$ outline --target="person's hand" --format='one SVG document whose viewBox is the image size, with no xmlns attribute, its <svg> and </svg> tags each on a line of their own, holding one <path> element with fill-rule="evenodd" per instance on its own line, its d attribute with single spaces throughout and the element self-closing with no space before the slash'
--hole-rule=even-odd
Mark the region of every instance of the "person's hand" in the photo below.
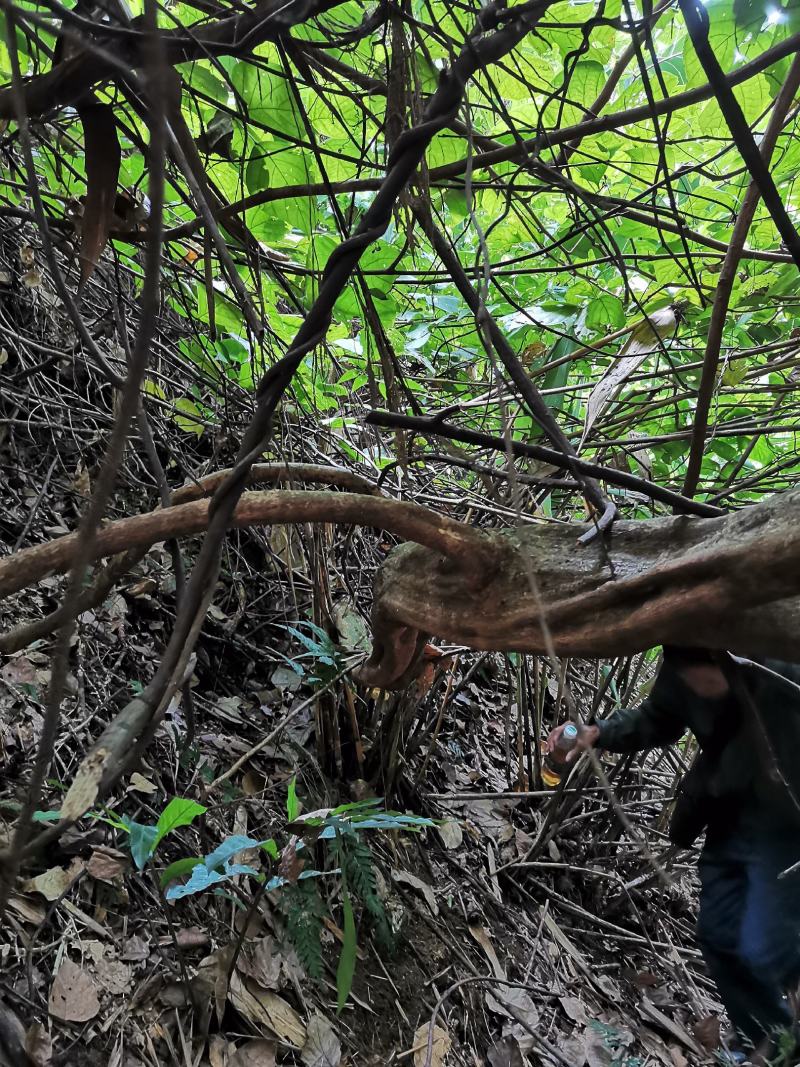
<svg viewBox="0 0 800 1067">
<path fill-rule="evenodd" d="M 599 728 L 595 725 L 579 725 L 578 734 L 575 746 L 566 754 L 566 762 L 571 762 L 583 752 L 593 747 L 599 738 Z M 566 723 L 554 728 L 548 736 L 546 744 L 546 752 L 551 753 L 555 748 L 564 731 Z"/>
</svg>

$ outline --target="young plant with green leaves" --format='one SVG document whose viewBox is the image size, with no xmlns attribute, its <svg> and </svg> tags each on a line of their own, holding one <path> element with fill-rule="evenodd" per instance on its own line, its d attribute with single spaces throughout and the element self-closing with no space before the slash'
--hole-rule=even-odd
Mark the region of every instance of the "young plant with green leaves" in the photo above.
<svg viewBox="0 0 800 1067">
<path fill-rule="evenodd" d="M 209 855 L 184 857 L 169 864 L 159 876 L 168 901 L 176 901 L 205 892 L 226 892 L 225 885 L 246 875 L 264 892 L 280 891 L 279 902 L 286 919 L 286 931 L 309 975 L 320 979 L 323 972 L 322 931 L 329 900 L 338 900 L 342 910 L 342 946 L 337 972 L 339 1008 L 344 1005 L 352 984 L 357 952 L 356 904 L 360 904 L 379 942 L 388 947 L 392 939 L 384 905 L 378 892 L 374 856 L 366 837 L 367 831 L 418 831 L 436 824 L 428 818 L 384 810 L 377 797 L 302 816 L 294 778 L 287 790 L 285 843 L 281 846 L 275 837 L 260 839 L 242 835 L 227 836 Z M 151 859 L 166 834 L 179 826 L 186 826 L 206 809 L 185 801 L 171 801 L 154 827 L 142 827 L 125 819 L 114 823 L 130 835 L 131 851 L 140 870 Z M 248 851 L 277 868 L 276 873 L 266 873 L 252 862 L 235 862 L 235 856 Z M 334 884 L 324 899 L 318 887 L 320 878 Z M 319 868 L 314 865 L 316 855 L 322 861 Z"/>
</svg>

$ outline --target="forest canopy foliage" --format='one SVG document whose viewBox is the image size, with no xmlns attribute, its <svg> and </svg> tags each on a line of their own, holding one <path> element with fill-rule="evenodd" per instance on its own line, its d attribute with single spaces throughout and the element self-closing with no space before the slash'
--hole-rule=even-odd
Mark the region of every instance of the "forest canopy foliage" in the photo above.
<svg viewBox="0 0 800 1067">
<path fill-rule="evenodd" d="M 363 405 L 424 414 L 457 406 L 461 425 L 547 444 L 536 421 L 502 384 L 504 373 L 414 212 L 413 197 L 423 197 L 477 291 L 563 430 L 589 457 L 677 489 L 684 480 L 714 299 L 732 229 L 751 180 L 676 4 L 608 3 L 540 3 L 537 23 L 510 52 L 474 74 L 452 119 L 434 135 L 411 185 L 397 200 L 389 227 L 372 240 L 337 300 L 324 342 L 303 358 L 292 381 L 292 408 L 319 421 L 341 457 L 379 471 L 405 456 L 390 439 L 363 432 Z M 404 0 L 399 4 L 294 3 L 278 9 L 277 33 L 269 30 L 270 5 L 247 9 L 204 2 L 158 7 L 164 50 L 179 79 L 180 108 L 171 112 L 163 220 L 163 307 L 178 323 L 180 376 L 152 367 L 143 384 L 146 401 L 189 438 L 230 428 L 230 393 L 246 396 L 291 342 L 315 298 L 324 264 L 373 202 L 399 134 L 419 122 L 426 104 L 476 25 L 477 5 Z M 132 279 L 131 301 L 143 272 L 151 111 L 142 70 L 147 20 L 140 3 L 93 5 L 16 5 L 0 55 L 0 76 L 10 84 L 17 61 L 25 79 L 36 180 L 55 243 L 68 242 L 75 217 L 83 219 L 84 277 L 111 231 L 114 264 Z M 734 275 L 702 450 L 698 489 L 707 500 L 745 502 L 791 485 L 795 477 L 796 268 L 767 210 L 759 203 Z M 790 68 L 800 25 L 798 5 L 748 0 L 709 0 L 708 40 L 758 141 Z M 791 216 L 800 154 L 792 101 L 777 131 L 770 169 Z M 29 183 L 13 120 L 6 131 L 4 213 L 10 218 L 33 218 Z M 558 487 L 538 501 L 542 514 L 565 514 Z M 630 516 L 651 513 L 646 498 L 621 498 Z M 0 100 L 1 112 L 12 120 L 18 105 L 10 88 Z M 99 277 L 111 279 L 109 254 L 99 258 Z M 208 212 L 218 219 L 216 236 L 201 221 Z M 661 315 L 655 334 L 640 322 Z"/>
</svg>

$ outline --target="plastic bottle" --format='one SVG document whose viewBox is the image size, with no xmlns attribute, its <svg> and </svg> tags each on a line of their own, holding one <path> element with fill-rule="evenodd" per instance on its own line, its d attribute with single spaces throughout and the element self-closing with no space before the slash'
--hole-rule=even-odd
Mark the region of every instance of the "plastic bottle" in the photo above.
<svg viewBox="0 0 800 1067">
<path fill-rule="evenodd" d="M 578 727 L 573 723 L 567 723 L 564 728 L 552 752 L 545 754 L 542 763 L 542 782 L 549 788 L 554 788 L 559 785 L 566 763 L 567 754 L 577 745 L 578 735 Z"/>
</svg>

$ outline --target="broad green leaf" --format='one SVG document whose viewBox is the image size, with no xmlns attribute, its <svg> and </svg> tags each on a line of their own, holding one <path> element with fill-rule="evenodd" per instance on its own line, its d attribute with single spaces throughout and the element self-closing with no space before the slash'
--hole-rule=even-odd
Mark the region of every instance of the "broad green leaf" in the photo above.
<svg viewBox="0 0 800 1067">
<path fill-rule="evenodd" d="M 157 826 L 141 824 L 129 819 L 127 825 L 129 836 L 129 845 L 134 862 L 139 870 L 143 870 L 147 862 L 153 854 L 159 839 Z"/>
<path fill-rule="evenodd" d="M 624 306 L 620 298 L 610 294 L 605 294 L 590 302 L 587 308 L 586 319 L 586 325 L 592 329 L 597 330 L 615 329 L 625 325 L 625 315 Z"/>
<path fill-rule="evenodd" d="M 207 809 L 191 799 L 175 797 L 169 803 L 162 813 L 157 822 L 156 827 L 157 832 L 156 845 L 169 833 L 180 827 L 191 825 L 198 816 L 204 814 Z"/>
<path fill-rule="evenodd" d="M 239 94 L 249 116 L 265 126 L 276 135 L 285 135 L 292 139 L 304 137 L 305 131 L 296 100 L 286 78 L 258 69 L 253 63 L 243 60 L 234 67 L 232 78 L 233 89 Z"/>
<path fill-rule="evenodd" d="M 202 436 L 205 427 L 202 421 L 202 413 L 196 404 L 188 398 L 184 397 L 174 401 L 175 412 L 173 419 L 177 426 L 184 432 L 194 434 L 198 437 Z"/>
</svg>

